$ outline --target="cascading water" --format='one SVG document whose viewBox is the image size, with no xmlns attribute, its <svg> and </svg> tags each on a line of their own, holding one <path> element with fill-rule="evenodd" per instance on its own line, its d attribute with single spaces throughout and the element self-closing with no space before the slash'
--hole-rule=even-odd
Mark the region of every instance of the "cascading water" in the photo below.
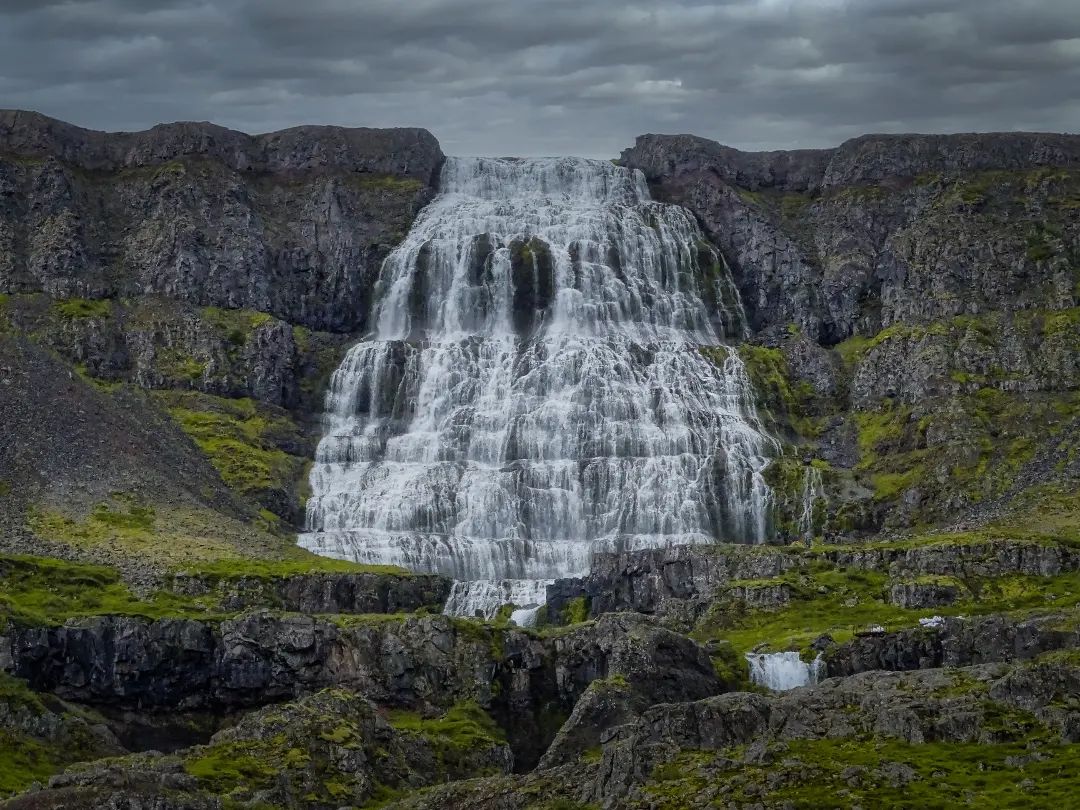
<svg viewBox="0 0 1080 810">
<path fill-rule="evenodd" d="M 746 654 L 750 669 L 750 678 L 752 682 L 775 691 L 784 691 L 799 687 L 817 683 L 824 671 L 824 663 L 820 655 L 808 663 L 802 660 L 798 652 Z"/>
<path fill-rule="evenodd" d="M 442 170 L 440 194 L 421 212 L 406 239 L 385 261 L 380 277 L 374 334 L 351 349 L 331 380 L 324 437 L 318 447 L 302 545 L 323 555 L 444 573 L 460 580 L 446 606 L 449 613 L 490 616 L 506 601 L 525 609 L 543 601 L 545 580 L 587 573 L 592 553 L 701 542 L 763 542 L 771 494 L 761 475 L 773 444 L 758 425 L 750 385 L 738 355 L 718 344 L 742 331 L 741 308 L 727 269 L 684 209 L 651 201 L 642 174 L 601 161 L 574 159 L 508 160 L 449 159 Z M 700 349 L 717 346 L 709 359 Z"/>
</svg>

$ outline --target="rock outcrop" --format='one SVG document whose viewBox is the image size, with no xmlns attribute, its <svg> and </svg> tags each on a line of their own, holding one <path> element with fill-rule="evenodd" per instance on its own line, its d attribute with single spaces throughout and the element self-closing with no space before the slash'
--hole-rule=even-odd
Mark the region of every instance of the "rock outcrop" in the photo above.
<svg viewBox="0 0 1080 810">
<path fill-rule="evenodd" d="M 823 657 L 829 676 L 845 676 L 875 670 L 903 671 L 967 666 L 989 662 L 1030 660 L 1050 651 L 1080 649 L 1080 630 L 1069 628 L 1061 616 L 1042 616 L 1026 620 L 999 615 L 972 618 L 952 617 L 939 618 L 930 626 L 859 636 L 826 652 Z"/>
<path fill-rule="evenodd" d="M 725 545 L 680 546 L 626 553 L 594 555 L 591 571 L 587 577 L 556 580 L 548 589 L 548 616 L 557 621 L 575 600 L 583 600 L 591 617 L 614 612 L 632 612 L 654 615 L 681 626 L 691 626 L 718 601 L 738 602 L 747 609 L 772 609 L 787 605 L 794 596 L 790 582 L 781 579 L 809 573 L 813 565 L 826 565 L 837 570 L 864 571 L 887 575 L 893 581 L 888 592 L 893 603 L 915 608 L 951 603 L 961 594 L 960 580 L 991 579 L 1014 575 L 1052 577 L 1080 570 L 1080 554 L 1069 544 L 986 536 L 974 540 L 961 536 L 955 541 L 947 533 L 915 546 L 901 541 L 863 546 L 796 548 Z"/>
<path fill-rule="evenodd" d="M 57 627 L 13 629 L 5 642 L 7 669 L 36 688 L 79 702 L 153 712 L 193 708 L 237 709 L 290 699 L 321 688 L 344 686 L 380 704 L 429 711 L 467 699 L 489 710 L 505 729 L 520 766 L 531 768 L 591 682 L 617 676 L 635 689 L 645 706 L 664 701 L 694 699 L 721 692 L 722 686 L 703 647 L 640 616 L 609 616 L 549 638 L 537 638 L 522 630 L 492 628 L 442 616 L 367 615 L 333 622 L 302 615 L 278 615 L 263 611 L 216 623 L 188 619 L 92 618 Z"/>
<path fill-rule="evenodd" d="M 986 757 L 996 756 L 994 747 L 1024 751 L 1023 745 L 1008 745 L 1008 741 L 1034 739 L 1029 750 L 1042 757 L 1051 757 L 1058 744 L 1080 740 L 1080 718 L 1070 701 L 1080 687 L 1080 674 L 1074 664 L 1042 663 L 1022 666 L 996 665 L 912 673 L 872 672 L 774 696 L 734 693 L 689 703 L 656 705 L 636 719 L 611 729 L 597 752 L 517 779 L 513 790 L 505 779 L 496 778 L 429 790 L 394 806 L 409 809 L 464 806 L 487 810 L 529 807 L 541 797 L 607 808 L 645 808 L 662 798 L 671 806 L 707 806 L 712 800 L 753 802 L 765 807 L 784 807 L 785 791 L 796 785 L 810 791 L 834 777 L 845 788 L 920 783 L 933 777 L 901 760 L 906 753 L 918 758 L 919 746 L 950 743 L 956 751 L 978 744 Z M 873 749 L 882 750 L 879 773 L 852 770 L 842 753 L 860 756 Z M 949 761 L 934 756 L 935 768 L 947 767 Z M 808 760 L 819 747 L 824 760 Z M 1012 766 L 1021 769 L 1025 763 L 1018 759 Z"/>
<path fill-rule="evenodd" d="M 621 156 L 623 164 L 643 170 L 662 198 L 690 208 L 731 265 L 755 331 L 796 324 L 815 341 L 832 344 L 854 335 L 870 336 L 895 323 L 917 323 L 955 316 L 1034 308 L 1061 309 L 1078 306 L 1075 269 L 1070 259 L 1080 238 L 1070 207 L 1080 167 L 1080 136 L 1008 133 L 946 136 L 863 136 L 830 150 L 746 154 L 694 136 L 644 135 Z"/>
<path fill-rule="evenodd" d="M 437 141 L 425 130 L 384 130 L 305 127 L 255 137 L 202 123 L 163 125 L 142 133 L 94 133 L 29 112 L 0 112 L 0 293 L 46 292 L 57 297 L 107 298 L 158 294 L 191 304 L 268 312 L 288 322 L 326 331 L 350 332 L 362 329 L 371 303 L 370 293 L 382 258 L 408 227 L 416 212 L 430 196 L 443 157 Z"/>
</svg>

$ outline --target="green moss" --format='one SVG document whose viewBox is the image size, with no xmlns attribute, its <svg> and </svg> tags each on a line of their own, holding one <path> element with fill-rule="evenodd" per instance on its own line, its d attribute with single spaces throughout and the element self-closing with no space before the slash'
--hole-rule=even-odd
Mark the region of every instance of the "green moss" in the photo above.
<svg viewBox="0 0 1080 810">
<path fill-rule="evenodd" d="M 561 620 L 564 625 L 580 624 L 588 620 L 590 608 L 590 601 L 587 597 L 581 596 L 567 601 L 561 613 Z"/>
<path fill-rule="evenodd" d="M 731 643 L 725 640 L 714 644 L 710 652 L 710 657 L 715 671 L 724 691 L 747 691 L 751 689 L 748 663 L 744 654 L 736 649 Z"/>
<path fill-rule="evenodd" d="M 165 592 L 156 593 L 144 598 L 136 597 L 122 581 L 117 570 L 101 566 L 72 563 L 55 559 L 6 554 L 0 556 L 0 617 L 6 616 L 25 625 L 56 625 L 69 619 L 97 615 L 122 615 L 155 618 L 186 616 L 208 617 L 212 615 L 206 602 Z"/>
<path fill-rule="evenodd" d="M 169 414 L 195 442 L 231 489 L 256 502 L 267 492 L 292 492 L 299 488 L 307 465 L 307 459 L 292 455 L 279 448 L 281 443 L 300 443 L 299 429 L 285 411 L 247 399 L 226 399 L 199 393 L 155 392 L 156 396 L 163 401 Z"/>
<path fill-rule="evenodd" d="M 441 764 L 448 770 L 459 771 L 462 765 L 478 750 L 506 744 L 505 735 L 488 714 L 476 702 L 464 701 L 455 704 L 440 717 L 426 718 L 416 713 L 397 710 L 388 713 L 388 720 L 395 729 L 422 737 L 431 744 Z"/>
<path fill-rule="evenodd" d="M 106 299 L 93 299 L 71 298 L 69 299 L 55 300 L 52 305 L 53 312 L 63 319 L 106 318 L 110 316 L 112 306 L 110 301 Z"/>
<path fill-rule="evenodd" d="M 233 349 L 238 349 L 246 345 L 255 331 L 273 318 L 269 313 L 242 309 L 224 309 L 216 307 L 205 307 L 200 312 L 202 319 L 213 327 L 218 334 L 224 338 L 227 345 Z"/>
<path fill-rule="evenodd" d="M 241 784 L 248 791 L 272 784 L 278 772 L 272 763 L 250 752 L 251 746 L 247 742 L 212 746 L 203 754 L 185 762 L 184 766 L 187 773 L 199 780 L 209 790 L 220 793 L 227 792 Z"/>
<path fill-rule="evenodd" d="M 25 682 L 0 671 L 0 797 L 26 789 L 35 781 L 43 782 L 66 767 L 80 761 L 98 758 L 104 754 L 112 753 L 112 749 L 102 750 L 103 743 L 93 733 L 87 723 L 101 723 L 101 718 L 87 710 L 70 707 L 51 696 L 41 696 L 29 689 Z M 0 578 L 7 575 L 0 569 Z M 0 619 L 5 612 L 0 607 Z"/>
<path fill-rule="evenodd" d="M 902 541 L 846 547 L 822 546 L 797 552 L 785 551 L 796 565 L 781 576 L 758 582 L 731 583 L 742 585 L 785 585 L 793 596 L 784 606 L 771 611 L 750 610 L 740 600 L 716 601 L 691 634 L 701 642 L 724 640 L 731 646 L 715 664 L 724 678 L 735 682 L 739 677 L 737 656 L 763 645 L 768 651 L 806 650 L 810 643 L 825 633 L 841 643 L 872 624 L 894 629 L 917 626 L 918 620 L 928 615 L 925 609 L 904 609 L 888 602 L 888 591 L 893 582 L 886 573 L 853 569 L 837 569 L 830 560 L 832 555 L 854 551 L 869 552 L 877 546 L 898 552 L 918 547 L 930 554 L 935 547 L 968 546 L 971 550 L 967 556 L 996 558 L 1001 552 L 1000 531 L 979 532 L 921 536 Z M 1008 613 L 1022 616 L 1073 609 L 1080 597 L 1080 573 L 1073 572 L 1049 577 L 1011 575 L 994 578 L 970 577 L 961 582 L 949 578 L 927 577 L 925 581 L 954 584 L 960 589 L 957 602 L 933 609 L 940 615 L 984 615 L 988 613 Z M 1043 538 L 1014 539 L 1007 543 L 1041 545 L 1051 542 Z"/>
<path fill-rule="evenodd" d="M 154 359 L 155 367 L 168 379 L 183 382 L 193 382 L 201 378 L 204 374 L 208 365 L 208 361 L 198 359 L 177 349 L 171 348 L 162 348 L 157 351 Z"/>
<path fill-rule="evenodd" d="M 194 573 L 213 579 L 258 578 L 268 580 L 278 579 L 307 574 L 330 573 L 353 574 L 368 573 L 406 578 L 414 576 L 411 572 L 398 566 L 388 565 L 364 564 L 315 555 L 308 555 L 299 559 L 281 560 L 251 559 L 228 559 L 200 563 L 181 569 L 186 573 Z"/>
<path fill-rule="evenodd" d="M 741 759 L 741 751 L 709 752 L 685 751 L 672 761 L 654 769 L 651 783 L 644 787 L 653 808 L 669 810 L 691 806 L 706 789 L 730 803 L 811 810 L 843 806 L 871 807 L 886 810 L 980 806 L 998 808 L 1063 807 L 1072 805 L 1075 769 L 1080 765 L 1080 747 L 1023 741 L 990 745 L 955 743 L 909 744 L 892 740 L 823 739 L 794 741 L 782 747 L 779 760 L 766 765 L 744 765 L 736 769 L 723 768 L 718 758 Z M 902 785 L 889 776 L 899 768 L 910 774 Z"/>
<path fill-rule="evenodd" d="M 737 192 L 740 198 L 748 205 L 758 207 L 765 204 L 766 196 L 763 192 L 739 188 Z"/>
<path fill-rule="evenodd" d="M 755 392 L 758 406 L 771 424 L 774 431 L 786 434 L 793 438 L 814 438 L 820 433 L 821 425 L 817 415 L 817 405 L 815 392 L 809 384 L 801 381 L 795 381 L 783 352 L 779 349 L 743 343 L 738 349 L 738 356 L 741 360 Z M 722 365 L 729 360 L 729 349 L 719 347 L 702 349 L 703 354 L 718 365 Z"/>
<path fill-rule="evenodd" d="M 0 797 L 26 789 L 35 781 L 44 783 L 52 775 L 61 769 L 63 762 L 50 747 L 36 740 L 4 730 L 0 730 Z"/>
<path fill-rule="evenodd" d="M 858 431 L 858 442 L 861 458 L 857 469 L 869 479 L 877 500 L 894 500 L 910 489 L 919 485 L 926 479 L 928 450 L 925 446 L 925 434 L 929 423 L 913 419 L 912 407 L 887 405 L 876 411 L 856 412 L 854 418 Z"/>
</svg>

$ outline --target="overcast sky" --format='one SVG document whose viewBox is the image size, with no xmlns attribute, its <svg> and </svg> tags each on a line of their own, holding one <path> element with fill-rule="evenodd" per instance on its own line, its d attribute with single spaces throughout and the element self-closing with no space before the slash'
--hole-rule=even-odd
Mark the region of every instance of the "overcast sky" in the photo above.
<svg viewBox="0 0 1080 810">
<path fill-rule="evenodd" d="M 209 120 L 253 133 L 305 123 L 369 126 L 416 125 L 431 129 L 449 154 L 614 156 L 643 132 L 692 132 L 745 149 L 827 146 L 866 132 L 1029 130 L 1080 131 L 1080 0 L 654 0 L 199 0 L 0 0 L 0 106 L 33 109 L 98 130 L 139 129 L 167 120 Z"/>
</svg>

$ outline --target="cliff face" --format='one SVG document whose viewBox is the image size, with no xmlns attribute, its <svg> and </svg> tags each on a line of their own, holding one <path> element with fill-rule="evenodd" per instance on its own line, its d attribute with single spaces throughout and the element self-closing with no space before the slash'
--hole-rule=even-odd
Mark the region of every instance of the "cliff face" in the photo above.
<svg viewBox="0 0 1080 810">
<path fill-rule="evenodd" d="M 1017 133 L 943 136 L 863 136 L 830 150 L 746 154 L 697 137 L 646 135 L 622 155 L 622 163 L 644 171 L 657 197 L 689 207 L 721 250 L 736 280 L 752 327 L 743 353 L 767 415 L 788 449 L 769 473 L 779 501 L 779 532 L 792 538 L 802 510 L 814 534 L 980 520 L 1008 509 L 1031 487 L 1077 477 L 1075 458 L 1061 455 L 1061 440 L 1080 431 L 1080 217 L 1080 136 Z M 822 485 L 807 499 L 809 472 L 796 459 L 815 464 Z"/>
<path fill-rule="evenodd" d="M 95 133 L 30 112 L 0 111 L 0 333 L 28 340 L 51 356 L 28 350 L 6 352 L 3 371 L 17 405 L 40 398 L 25 385 L 41 386 L 46 377 L 65 376 L 75 417 L 89 389 L 74 374 L 104 390 L 95 397 L 114 398 L 131 388 L 153 391 L 137 407 L 171 417 L 183 432 L 158 431 L 159 457 L 187 453 L 193 442 L 204 457 L 203 470 L 169 486 L 168 477 L 102 474 L 100 486 L 86 479 L 65 448 L 69 436 L 37 433 L 31 468 L 25 475 L 26 434 L 0 446 L 11 475 L 0 473 L 12 502 L 0 522 L 23 524 L 23 509 L 61 506 L 66 513 L 83 514 L 112 492 L 129 493 L 153 504 L 189 496 L 206 503 L 219 478 L 254 511 L 267 509 L 266 520 L 302 523 L 307 460 L 313 456 L 324 389 L 346 346 L 365 328 L 379 266 L 432 194 L 444 155 L 427 131 L 302 127 L 255 137 L 205 123 L 168 124 L 138 133 Z M 104 424 L 99 434 L 102 453 L 116 456 L 131 441 Z"/>
<path fill-rule="evenodd" d="M 945 136 L 863 136 L 832 150 L 744 153 L 694 136 L 643 136 L 621 156 L 623 164 L 643 170 L 662 198 L 690 207 L 731 264 L 755 330 L 796 323 L 812 338 L 831 345 L 856 334 L 871 335 L 894 323 L 1039 307 L 1059 309 L 1077 305 L 1080 277 L 1075 256 L 1080 230 L 1075 215 L 1080 136 L 1017 133 Z"/>
<path fill-rule="evenodd" d="M 436 140 L 424 130 L 381 130 L 305 127 L 254 137 L 203 123 L 164 124 L 146 132 L 111 134 L 87 131 L 30 113 L 3 112 L 0 121 L 0 293 L 45 292 L 58 297 L 105 298 L 159 294 L 197 306 L 215 306 L 267 312 L 295 324 L 333 332 L 362 329 L 370 304 L 370 291 L 382 257 L 408 227 L 414 213 L 427 200 L 443 156 Z"/>
</svg>

